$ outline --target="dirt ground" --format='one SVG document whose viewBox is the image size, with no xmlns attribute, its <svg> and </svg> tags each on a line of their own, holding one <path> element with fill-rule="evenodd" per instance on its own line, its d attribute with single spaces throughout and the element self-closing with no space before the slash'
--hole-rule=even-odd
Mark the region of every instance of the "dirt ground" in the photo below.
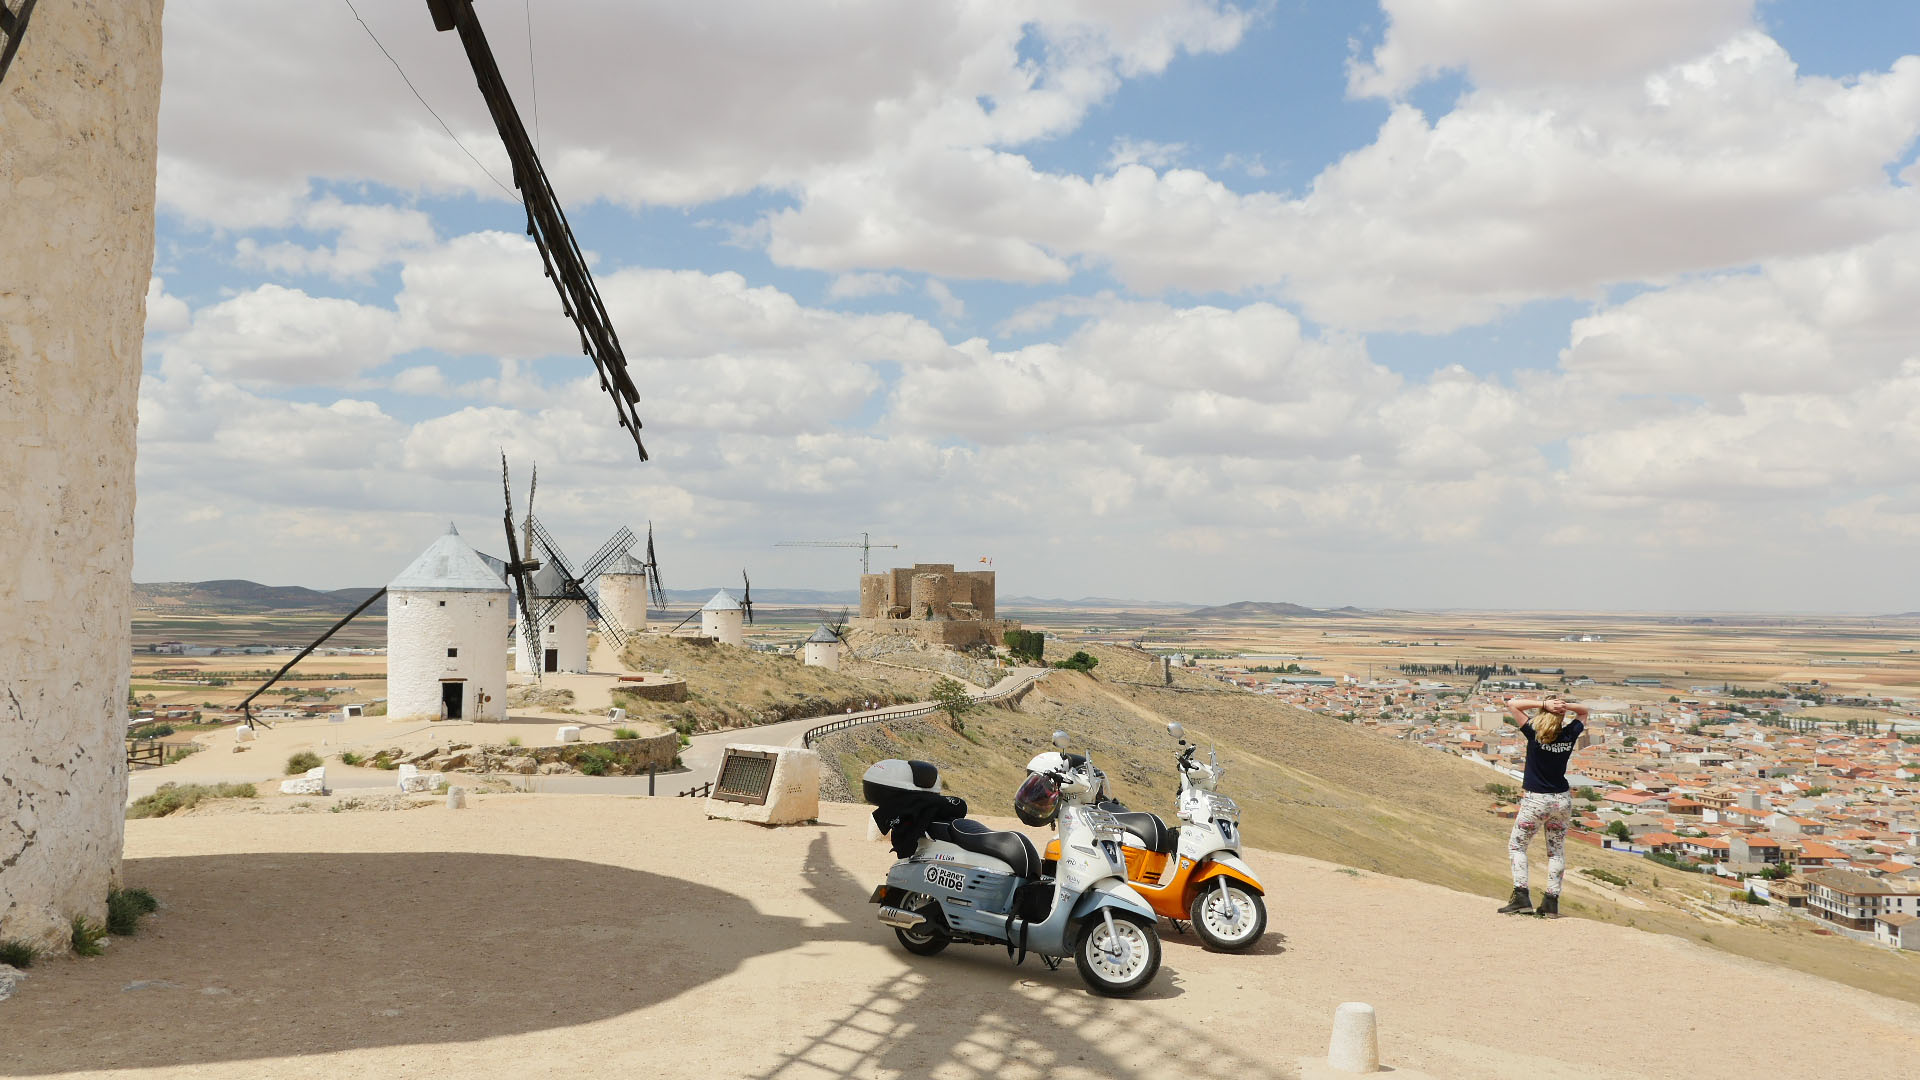
<svg viewBox="0 0 1920 1080">
<path fill-rule="evenodd" d="M 1383 1059 L 1398 1071 L 1448 1077 L 1621 1078 L 1877 1075 L 1920 1052 L 1920 1008 L 1802 974 L 1599 922 L 1500 917 L 1486 899 L 1301 858 L 1254 853 L 1252 862 L 1272 888 L 1270 937 L 1251 955 L 1208 954 L 1189 937 L 1168 937 L 1161 976 L 1142 997 L 1117 1002 L 1090 996 L 1072 970 L 1011 965 L 1002 951 L 962 946 L 923 960 L 898 949 L 864 900 L 891 860 L 885 845 L 867 841 L 863 807 L 826 806 L 821 824 L 776 830 L 706 818 L 696 801 L 492 794 L 463 809 L 289 816 L 215 815 L 128 822 L 126 882 L 154 890 L 164 906 L 138 938 L 116 940 L 104 957 L 43 962 L 0 1010 L 0 1075 L 139 1078 L 406 1077 L 990 1078 L 1299 1077 L 1301 1060 L 1324 1054 L 1334 1006 L 1353 999 L 1378 1008 Z M 1765 1010 L 1767 1038 L 1733 1037 L 1756 1029 L 1707 987 L 1739 987 L 1737 998 Z"/>
</svg>

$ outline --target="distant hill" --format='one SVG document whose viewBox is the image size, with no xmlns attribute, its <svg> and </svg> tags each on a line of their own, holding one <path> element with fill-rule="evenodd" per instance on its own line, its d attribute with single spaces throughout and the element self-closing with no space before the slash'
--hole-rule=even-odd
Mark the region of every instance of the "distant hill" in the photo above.
<svg viewBox="0 0 1920 1080">
<path fill-rule="evenodd" d="M 755 587 L 753 597 L 756 604 L 784 604 L 817 605 L 824 607 L 841 605 L 857 607 L 860 599 L 858 590 L 829 591 L 821 590 L 767 588 Z M 735 584 L 688 589 L 668 589 L 665 594 L 675 607 L 691 604 L 703 604 L 718 591 L 724 589 L 737 598 L 741 595 L 741 585 Z"/>
<path fill-rule="evenodd" d="M 1263 602 L 1244 601 L 1231 604 L 1200 608 L 1186 613 L 1187 617 L 1201 619 L 1238 619 L 1283 617 L 1306 618 L 1349 618 L 1365 613 L 1360 609 L 1350 606 L 1337 609 L 1322 610 L 1285 602 Z"/>
<path fill-rule="evenodd" d="M 1085 597 L 1078 599 L 1046 598 L 1027 596 L 1010 596 L 998 598 L 997 607 L 1003 609 L 1030 609 L 1053 610 L 1087 608 L 1092 609 L 1178 609 L 1189 607 L 1191 602 L 1177 602 L 1134 600 L 1104 597 Z"/>
<path fill-rule="evenodd" d="M 136 609 L 158 612 L 221 614 L 253 614 L 280 611 L 335 612 L 344 615 L 378 589 L 369 587 L 322 591 L 296 586 L 272 586 L 241 579 L 223 579 L 201 582 L 134 583 Z M 385 603 L 384 599 L 371 606 L 365 614 L 385 615 Z"/>
</svg>

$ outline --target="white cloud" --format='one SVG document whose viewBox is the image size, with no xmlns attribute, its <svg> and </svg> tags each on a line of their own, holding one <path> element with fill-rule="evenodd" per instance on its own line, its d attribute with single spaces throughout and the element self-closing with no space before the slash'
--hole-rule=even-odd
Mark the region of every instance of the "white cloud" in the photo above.
<svg viewBox="0 0 1920 1080">
<path fill-rule="evenodd" d="M 305 206 L 297 218 L 299 226 L 314 232 L 338 234 L 335 246 L 310 248 L 283 241 L 263 246 L 248 236 L 236 241 L 236 261 L 240 266 L 261 268 L 285 275 L 322 275 L 336 279 L 365 280 L 372 272 L 401 259 L 405 254 L 430 247 L 436 240 L 433 224 L 424 212 L 385 205 L 344 203 L 327 197 Z"/>
<path fill-rule="evenodd" d="M 925 283 L 924 290 L 927 296 L 933 300 L 942 319 L 948 322 L 956 321 L 964 316 L 966 308 L 964 302 L 959 299 L 945 283 L 936 279 L 929 278 Z"/>
<path fill-rule="evenodd" d="M 1388 21 L 1384 38 L 1368 60 L 1349 63 L 1349 89 L 1356 95 L 1392 98 L 1445 71 L 1464 71 L 1480 87 L 1497 88 L 1629 79 L 1703 54 L 1752 24 L 1752 0 L 1462 0 L 1380 0 Z"/>
<path fill-rule="evenodd" d="M 1114 141 L 1110 148 L 1107 167 L 1113 169 L 1124 165 L 1143 164 L 1156 169 L 1163 169 L 1177 164 L 1187 151 L 1185 143 L 1133 139 L 1123 137 Z"/>
<path fill-rule="evenodd" d="M 150 336 L 171 334 L 187 328 L 190 323 L 190 311 L 185 302 L 165 291 L 164 281 L 159 275 L 150 278 L 145 300 L 146 310 L 145 333 Z"/>
<path fill-rule="evenodd" d="M 906 288 L 908 281 L 897 275 L 870 273 L 837 274 L 829 287 L 828 296 L 832 299 L 851 299 L 882 295 L 896 295 Z"/>
<path fill-rule="evenodd" d="M 245 383 L 338 384 L 386 361 L 393 351 L 396 329 L 393 312 L 343 299 L 310 296 L 301 290 L 266 284 L 193 312 L 191 325 L 166 339 L 159 348 L 168 369 L 196 368 Z"/>
</svg>

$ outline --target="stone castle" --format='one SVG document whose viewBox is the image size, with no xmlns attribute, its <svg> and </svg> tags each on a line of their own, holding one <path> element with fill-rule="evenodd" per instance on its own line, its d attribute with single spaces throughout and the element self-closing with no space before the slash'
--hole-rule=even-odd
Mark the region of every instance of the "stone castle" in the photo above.
<svg viewBox="0 0 1920 1080">
<path fill-rule="evenodd" d="M 1000 645 L 1004 632 L 1018 624 L 995 618 L 995 574 L 991 571 L 956 571 L 954 564 L 916 564 L 912 567 L 862 575 L 860 615 L 849 624 L 854 631 L 906 636 L 928 644 L 962 647 L 978 644 Z"/>
</svg>

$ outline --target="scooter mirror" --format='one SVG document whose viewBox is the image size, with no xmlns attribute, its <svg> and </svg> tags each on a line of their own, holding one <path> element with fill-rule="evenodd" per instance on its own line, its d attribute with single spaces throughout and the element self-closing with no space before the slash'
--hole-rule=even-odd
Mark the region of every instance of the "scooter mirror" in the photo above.
<svg viewBox="0 0 1920 1080">
<path fill-rule="evenodd" d="M 1066 732 L 1062 731 L 1054 731 L 1052 738 L 1052 743 L 1058 748 L 1063 750 L 1067 748 L 1070 740 Z"/>
<path fill-rule="evenodd" d="M 1184 740 L 1184 728 L 1179 722 L 1172 722 L 1167 725 L 1167 730 L 1177 739 Z"/>
</svg>

